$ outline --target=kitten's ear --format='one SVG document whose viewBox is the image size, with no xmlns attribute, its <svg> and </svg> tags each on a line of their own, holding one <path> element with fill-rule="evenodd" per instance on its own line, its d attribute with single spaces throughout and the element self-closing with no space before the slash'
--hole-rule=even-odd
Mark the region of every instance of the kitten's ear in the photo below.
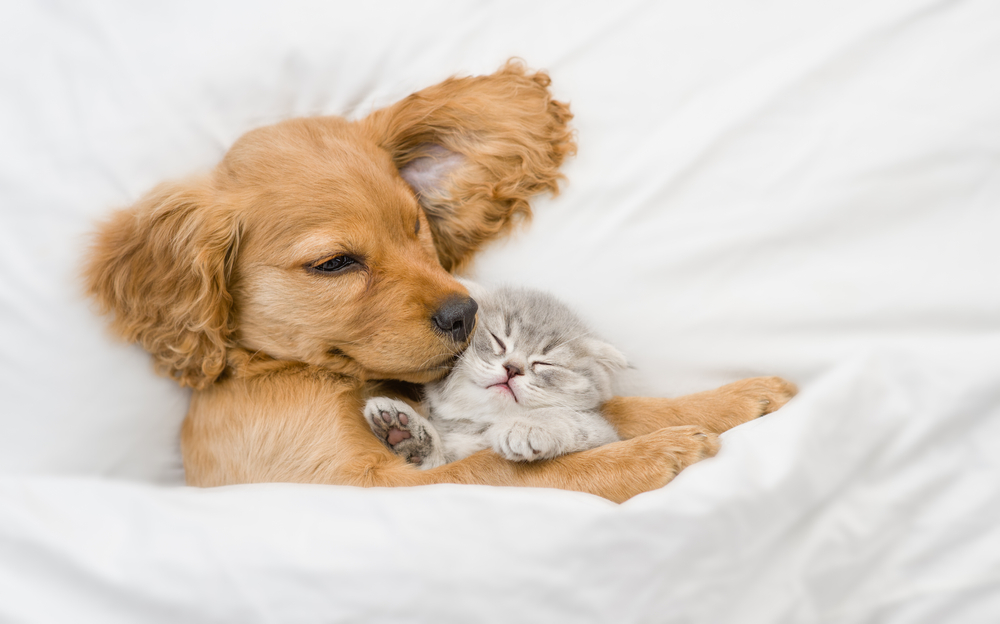
<svg viewBox="0 0 1000 624">
<path fill-rule="evenodd" d="M 610 344 L 595 338 L 588 338 L 588 349 L 597 361 L 608 370 L 613 372 L 616 371 L 625 370 L 629 365 L 626 357 L 620 351 Z"/>
</svg>

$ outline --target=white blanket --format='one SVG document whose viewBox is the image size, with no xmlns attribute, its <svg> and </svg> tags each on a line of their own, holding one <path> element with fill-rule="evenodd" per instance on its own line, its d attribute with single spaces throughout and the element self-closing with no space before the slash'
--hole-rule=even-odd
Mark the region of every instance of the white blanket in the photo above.
<svg viewBox="0 0 1000 624">
<path fill-rule="evenodd" d="M 1000 622 L 1000 162 L 1000 3 L 903 1 L 713 2 L 528 3 L 234 3 L 4 5 L 0 10 L 0 527 L 0 622 L 256 622 L 375 621 L 620 622 Z M 357 117 L 455 73 L 489 73 L 513 54 L 551 72 L 555 94 L 572 103 L 581 151 L 566 167 L 565 193 L 538 201 L 531 227 L 488 250 L 475 267 L 475 278 L 535 285 L 556 292 L 626 353 L 639 371 L 638 392 L 675 395 L 758 374 L 779 374 L 799 383 L 803 393 L 778 413 L 728 432 L 720 456 L 693 466 L 667 487 L 616 506 L 589 495 L 549 490 L 448 486 L 385 490 L 275 484 L 200 490 L 183 487 L 177 439 L 189 394 L 154 374 L 144 352 L 112 340 L 79 291 L 79 261 L 94 220 L 132 201 L 157 182 L 210 168 L 244 130 L 295 115 L 338 114 Z"/>
</svg>

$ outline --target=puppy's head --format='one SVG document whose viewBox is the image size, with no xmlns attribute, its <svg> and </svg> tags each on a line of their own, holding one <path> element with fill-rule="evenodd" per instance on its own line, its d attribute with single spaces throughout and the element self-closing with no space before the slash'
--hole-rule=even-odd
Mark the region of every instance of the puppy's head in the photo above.
<svg viewBox="0 0 1000 624">
<path fill-rule="evenodd" d="M 361 377 L 426 382 L 444 373 L 451 358 L 465 347 L 474 323 L 475 303 L 448 272 L 466 262 L 483 243 L 508 231 L 516 215 L 529 215 L 527 198 L 541 190 L 556 190 L 558 165 L 573 146 L 566 124 L 570 116 L 565 106 L 550 99 L 545 74 L 528 75 L 520 65 L 509 64 L 492 76 L 448 80 L 355 123 L 332 117 L 293 120 L 250 132 L 238 141 L 215 170 L 204 178 L 159 186 L 130 209 L 118 212 L 99 231 L 86 271 L 88 288 L 105 310 L 114 312 L 114 328 L 152 353 L 159 369 L 186 385 L 203 388 L 225 371 L 227 349 L 238 347 L 280 359 L 307 362 Z"/>
<path fill-rule="evenodd" d="M 220 201 L 237 216 L 242 231 L 228 286 L 234 300 L 235 342 L 245 348 L 279 358 L 323 365 L 358 374 L 350 365 L 358 365 L 367 375 L 421 382 L 441 375 L 450 359 L 465 346 L 475 321 L 476 303 L 440 264 L 428 220 L 410 186 L 404 181 L 389 155 L 360 126 L 335 118 L 290 121 L 248 133 L 232 148 L 217 172 Z"/>
</svg>

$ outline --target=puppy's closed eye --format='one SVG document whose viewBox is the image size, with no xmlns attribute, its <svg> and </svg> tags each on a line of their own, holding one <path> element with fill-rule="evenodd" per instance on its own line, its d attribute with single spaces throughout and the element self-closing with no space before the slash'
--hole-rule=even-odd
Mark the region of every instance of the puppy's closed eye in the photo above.
<svg viewBox="0 0 1000 624">
<path fill-rule="evenodd" d="M 325 274 L 341 272 L 348 268 L 361 266 L 360 262 L 356 259 L 347 255 L 337 255 L 323 260 L 307 267 L 314 272 Z"/>
</svg>

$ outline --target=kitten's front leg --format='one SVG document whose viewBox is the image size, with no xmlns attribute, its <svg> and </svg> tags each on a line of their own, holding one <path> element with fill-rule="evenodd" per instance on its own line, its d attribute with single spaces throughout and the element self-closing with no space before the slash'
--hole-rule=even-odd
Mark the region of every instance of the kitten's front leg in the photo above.
<svg viewBox="0 0 1000 624">
<path fill-rule="evenodd" d="M 387 397 L 373 397 L 366 402 L 364 414 L 374 434 L 396 454 L 424 470 L 446 464 L 439 435 L 433 425 L 405 402 Z"/>
<path fill-rule="evenodd" d="M 618 440 L 618 436 L 608 422 L 595 413 L 582 413 L 556 408 L 542 408 L 528 411 L 525 416 L 513 416 L 496 423 L 486 432 L 493 450 L 507 459 L 518 461 L 534 461 L 551 458 L 568 453 L 589 449 Z"/>
<path fill-rule="evenodd" d="M 532 461 L 554 457 L 560 454 L 560 436 L 549 428 L 542 427 L 528 419 L 522 419 L 518 418 L 493 426 L 489 431 L 493 433 L 491 440 L 494 451 L 507 459 L 515 461 Z"/>
</svg>

